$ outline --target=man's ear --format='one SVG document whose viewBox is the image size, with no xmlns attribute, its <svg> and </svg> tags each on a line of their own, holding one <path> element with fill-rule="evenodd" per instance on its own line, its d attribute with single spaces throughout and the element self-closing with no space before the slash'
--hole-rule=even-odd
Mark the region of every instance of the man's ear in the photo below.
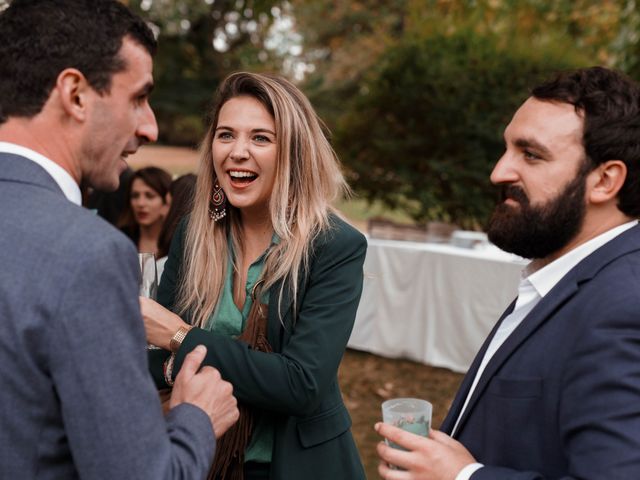
<svg viewBox="0 0 640 480">
<path fill-rule="evenodd" d="M 82 122 L 86 120 L 87 116 L 87 110 L 92 93 L 95 94 L 84 75 L 78 70 L 74 68 L 68 68 L 59 73 L 56 83 L 56 88 L 58 92 L 60 103 L 62 108 L 66 114 Z"/>
<path fill-rule="evenodd" d="M 616 198 L 626 179 L 627 173 L 627 168 L 623 161 L 619 160 L 610 160 L 601 164 L 592 171 L 587 177 L 588 193 L 588 197 L 591 203 L 596 204 L 602 204 Z"/>
</svg>

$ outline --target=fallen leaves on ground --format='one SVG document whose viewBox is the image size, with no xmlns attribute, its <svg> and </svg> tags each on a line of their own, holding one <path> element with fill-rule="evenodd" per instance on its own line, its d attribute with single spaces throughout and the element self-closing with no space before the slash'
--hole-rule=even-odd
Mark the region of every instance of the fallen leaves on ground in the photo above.
<svg viewBox="0 0 640 480">
<path fill-rule="evenodd" d="M 378 479 L 377 470 L 378 461 L 375 452 L 375 446 L 381 440 L 372 427 L 381 419 L 381 403 L 386 399 L 400 397 L 413 397 L 425 399 L 433 404 L 433 427 L 438 428 L 445 416 L 462 379 L 463 375 L 446 369 L 431 367 L 407 360 L 385 358 L 367 353 L 348 349 L 340 366 L 339 379 L 345 404 L 349 410 L 353 421 L 352 431 L 364 464 L 368 480 Z"/>
</svg>

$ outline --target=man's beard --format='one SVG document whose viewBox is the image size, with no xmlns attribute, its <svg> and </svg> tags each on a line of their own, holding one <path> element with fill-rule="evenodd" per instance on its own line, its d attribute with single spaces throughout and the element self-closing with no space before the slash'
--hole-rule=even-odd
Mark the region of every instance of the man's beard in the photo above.
<svg viewBox="0 0 640 480">
<path fill-rule="evenodd" d="M 576 178 L 569 182 L 558 196 L 539 206 L 531 206 L 528 198 L 521 188 L 513 185 L 501 185 L 501 202 L 495 209 L 487 227 L 488 239 L 502 249 L 525 258 L 534 259 L 544 258 L 565 247 L 578 233 L 582 227 L 586 211 L 585 196 L 586 172 L 581 171 Z M 519 206 L 514 206 L 503 203 L 507 197 L 518 201 Z"/>
</svg>

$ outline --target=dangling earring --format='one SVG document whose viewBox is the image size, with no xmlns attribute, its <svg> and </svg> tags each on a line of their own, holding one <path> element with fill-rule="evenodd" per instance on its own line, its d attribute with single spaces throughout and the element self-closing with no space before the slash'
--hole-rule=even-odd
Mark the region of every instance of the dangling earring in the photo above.
<svg viewBox="0 0 640 480">
<path fill-rule="evenodd" d="M 224 192 L 216 180 L 213 187 L 213 191 L 211 195 L 210 203 L 208 212 L 211 219 L 216 222 L 222 219 L 226 216 L 226 198 Z"/>
</svg>

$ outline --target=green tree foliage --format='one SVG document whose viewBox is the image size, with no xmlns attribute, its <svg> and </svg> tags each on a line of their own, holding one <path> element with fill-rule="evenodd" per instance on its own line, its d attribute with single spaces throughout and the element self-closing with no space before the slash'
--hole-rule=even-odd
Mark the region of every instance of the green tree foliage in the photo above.
<svg viewBox="0 0 640 480">
<path fill-rule="evenodd" d="M 293 0 L 292 7 L 298 30 L 304 34 L 304 53 L 302 57 L 313 69 L 307 74 L 304 84 L 304 89 L 322 117 L 332 127 L 343 110 L 345 101 L 357 94 L 366 74 L 386 48 L 394 44 L 403 34 L 408 0 L 353 0 L 349 1 L 329 0 L 310 2 L 302 0 Z"/>
<path fill-rule="evenodd" d="M 560 69 L 599 64 L 640 72 L 640 48 L 637 41 L 640 22 L 635 0 L 451 0 L 349 1 L 328 0 L 316 2 L 292 2 L 299 30 L 304 32 L 305 56 L 315 69 L 303 86 L 334 134 L 334 142 L 356 191 L 369 200 L 381 200 L 393 208 L 405 208 L 416 220 L 443 219 L 469 226 L 481 226 L 494 201 L 488 179 L 491 167 L 502 151 L 502 130 L 532 84 Z"/>
<path fill-rule="evenodd" d="M 452 35 L 440 34 L 405 40 L 390 48 L 381 56 L 357 95 L 346 107 L 335 128 L 336 148 L 351 170 L 351 180 L 357 191 L 370 200 L 378 199 L 395 208 L 403 208 L 417 221 L 441 219 L 472 227 L 481 225 L 494 203 L 494 195 L 488 179 L 492 167 L 503 151 L 502 132 L 515 110 L 526 97 L 529 88 L 551 72 L 569 67 L 575 64 L 554 49 L 543 50 L 520 48 L 513 42 L 509 48 L 499 48 L 500 39 L 490 34 L 479 35 L 470 30 L 460 30 Z"/>
<path fill-rule="evenodd" d="M 152 24 L 158 35 L 159 49 L 154 62 L 155 87 L 151 102 L 158 119 L 161 143 L 195 146 L 203 135 L 203 119 L 211 102 L 213 94 L 222 78 L 232 71 L 268 63 L 269 55 L 262 57 L 259 53 L 264 51 L 264 42 L 273 20 L 271 7 L 278 2 L 265 0 L 129 0 L 129 6 Z"/>
</svg>

